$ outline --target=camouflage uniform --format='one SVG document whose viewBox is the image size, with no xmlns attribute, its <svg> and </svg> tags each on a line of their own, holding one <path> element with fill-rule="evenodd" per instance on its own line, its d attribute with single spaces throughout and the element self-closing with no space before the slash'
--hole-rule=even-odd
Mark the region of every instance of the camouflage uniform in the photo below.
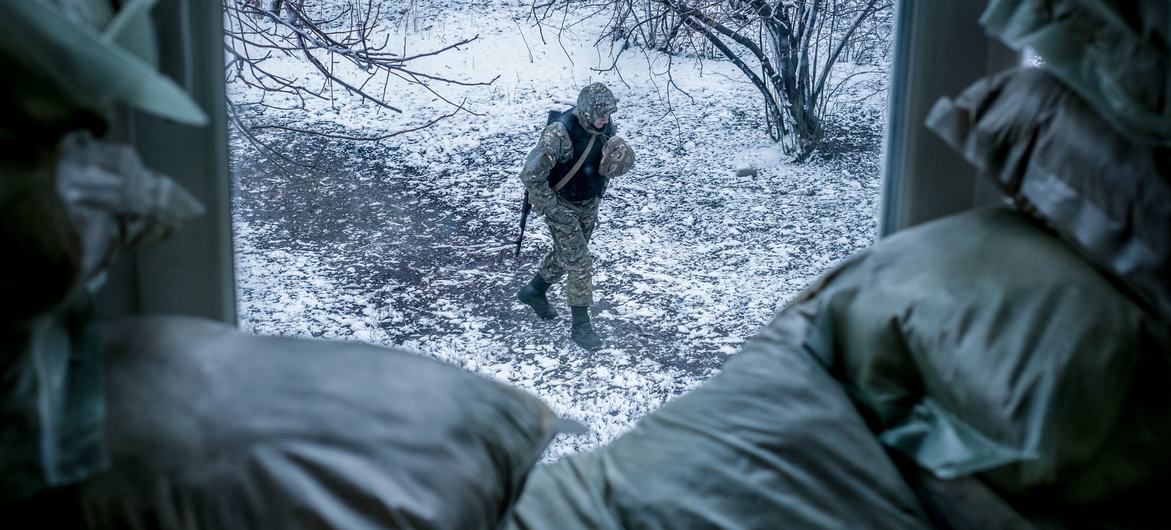
<svg viewBox="0 0 1171 530">
<path fill-rule="evenodd" d="M 593 304 L 592 271 L 592 257 L 589 252 L 588 243 L 596 225 L 600 198 L 590 199 L 581 204 L 568 202 L 558 198 L 558 207 L 550 210 L 545 217 L 553 239 L 552 249 L 543 257 L 539 271 L 548 283 L 557 283 L 568 271 L 568 277 L 564 290 L 569 306 L 584 306 Z"/>
<path fill-rule="evenodd" d="M 575 152 L 574 141 L 564 121 L 554 121 L 543 130 L 537 144 L 528 155 L 520 177 L 526 188 L 535 211 L 544 215 L 553 239 L 553 246 L 542 261 L 539 272 L 546 282 L 555 283 L 568 273 L 565 293 L 570 306 L 587 306 L 593 303 L 592 262 L 588 247 L 588 242 L 596 225 L 600 194 L 577 201 L 569 200 L 562 194 L 553 191 L 549 173 L 557 166 L 574 165 L 582 152 Z M 602 164 L 597 160 L 587 159 L 586 167 L 581 168 L 570 183 L 585 185 L 588 171 L 599 173 L 603 188 L 607 178 L 627 171 L 634 158 L 625 142 L 613 137 L 616 130 L 612 123 L 601 130 L 595 129 L 592 124 L 597 117 L 611 114 L 617 107 L 617 100 L 604 84 L 594 83 L 581 90 L 574 113 L 577 124 L 589 134 L 598 136 L 591 152 L 605 153 L 612 159 L 621 161 L 621 155 L 615 155 L 613 145 L 607 150 L 607 145 L 612 142 L 623 152 L 628 154 L 629 164 Z"/>
</svg>

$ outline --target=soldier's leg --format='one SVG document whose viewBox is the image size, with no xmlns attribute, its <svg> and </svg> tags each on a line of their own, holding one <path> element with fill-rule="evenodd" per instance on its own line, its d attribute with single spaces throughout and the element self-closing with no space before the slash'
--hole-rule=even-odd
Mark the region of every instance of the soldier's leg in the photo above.
<svg viewBox="0 0 1171 530">
<path fill-rule="evenodd" d="M 547 214 L 545 219 L 552 237 L 552 248 L 544 257 L 537 272 L 527 285 L 521 289 L 517 296 L 519 300 L 532 308 L 541 318 L 546 320 L 556 318 L 556 312 L 548 302 L 547 293 L 548 287 L 565 276 L 569 267 L 567 256 L 569 253 L 566 249 L 574 238 L 574 231 L 580 233 L 579 222 L 575 211 L 567 205 L 551 216 Z"/>
<path fill-rule="evenodd" d="M 549 226 L 553 241 L 553 248 L 542 262 L 541 275 L 567 275 L 565 291 L 573 316 L 571 336 L 575 343 L 587 349 L 594 349 L 601 346 L 601 341 L 595 333 L 589 320 L 588 307 L 592 302 L 592 258 L 589 253 L 586 230 L 591 230 L 596 222 L 596 203 L 583 205 L 565 203 L 551 215 L 546 215 L 546 222 Z"/>
<path fill-rule="evenodd" d="M 566 295 L 570 306 L 587 306 L 593 304 L 592 265 L 592 257 L 589 251 L 588 244 L 597 223 L 598 206 L 601 199 L 594 199 L 573 207 L 577 217 L 575 239 L 570 240 L 566 246 L 565 262 L 569 277 L 565 287 Z"/>
<path fill-rule="evenodd" d="M 556 319 L 557 313 L 549 303 L 547 297 L 547 292 L 551 284 L 538 271 L 526 285 L 521 288 L 517 295 L 518 300 L 532 308 L 540 318 L 547 320 Z"/>
<path fill-rule="evenodd" d="M 572 303 L 574 299 L 570 291 L 580 291 L 580 288 L 570 289 L 570 284 L 580 285 L 584 282 L 589 283 L 588 272 L 589 268 L 588 254 L 582 229 L 580 212 L 577 207 L 570 203 L 562 203 L 564 207 L 558 209 L 550 215 L 546 215 L 545 221 L 549 228 L 552 239 L 552 248 L 542 261 L 539 273 L 549 282 L 555 282 L 568 274 L 566 293 Z M 586 275 L 583 279 L 583 269 Z"/>
<path fill-rule="evenodd" d="M 546 281 L 552 284 L 561 280 L 566 275 L 566 266 L 558 257 L 556 241 L 556 235 L 554 235 L 554 243 L 542 259 L 538 272 Z M 551 232 L 553 227 L 550 227 Z"/>
<path fill-rule="evenodd" d="M 586 212 L 574 212 L 578 214 L 571 225 L 563 227 L 560 234 L 555 236 L 558 259 L 564 266 L 567 272 L 567 277 L 564 289 L 569 306 L 587 306 L 593 304 L 592 265 L 592 257 L 588 248 L 587 236 L 585 230 Z"/>
<path fill-rule="evenodd" d="M 562 223 L 546 218 L 546 222 L 549 226 L 553 237 L 553 244 L 551 249 L 544 257 L 538 270 L 530 281 L 518 292 L 517 297 L 521 302 L 531 307 L 540 318 L 547 320 L 555 319 L 558 315 L 547 300 L 547 292 L 550 286 L 560 280 L 566 273 L 566 266 L 562 257 L 563 253 L 558 251 L 558 235 L 564 231 L 554 227 Z"/>
<path fill-rule="evenodd" d="M 579 244 L 573 247 L 569 259 L 569 278 L 566 284 L 566 291 L 572 315 L 571 339 L 580 346 L 587 349 L 596 349 L 602 346 L 602 341 L 595 331 L 590 320 L 588 307 L 593 301 L 592 268 L 592 257 L 589 252 L 588 243 L 597 222 L 598 199 L 594 199 L 578 206 L 578 223 L 581 233 Z"/>
<path fill-rule="evenodd" d="M 593 233 L 598 221 L 598 211 L 601 200 L 599 197 L 586 203 L 583 207 L 583 215 L 581 219 L 581 223 L 584 235 L 587 242 L 591 241 Z"/>
</svg>

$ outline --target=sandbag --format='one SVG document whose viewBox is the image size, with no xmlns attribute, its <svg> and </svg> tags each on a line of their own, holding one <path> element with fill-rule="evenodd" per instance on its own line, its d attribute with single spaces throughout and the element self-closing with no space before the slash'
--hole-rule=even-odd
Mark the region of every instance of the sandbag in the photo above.
<svg viewBox="0 0 1171 530">
<path fill-rule="evenodd" d="M 0 326 L 0 412 L 0 521 L 4 520 L 4 506 L 10 502 L 20 502 L 48 488 L 61 488 L 106 470 L 109 464 L 104 436 L 101 339 L 94 324 L 88 320 L 89 310 L 88 299 L 83 297 L 55 311 L 22 320 L 5 321 Z"/>
<path fill-rule="evenodd" d="M 1082 259 L 1069 246 L 1022 213 L 1005 207 L 957 215 L 898 233 L 854 257 L 829 274 L 808 297 L 816 316 L 808 347 L 844 383 L 886 445 L 905 454 L 942 479 L 975 475 L 1013 502 L 1075 513 L 1077 509 L 1105 513 L 1110 505 L 1171 487 L 1171 337 L 1166 326 L 1122 293 L 1111 280 Z"/>
<path fill-rule="evenodd" d="M 356 528 L 491 529 L 508 512 L 529 471 L 555 432 L 559 419 L 533 395 L 411 353 L 359 344 L 249 336 L 221 324 L 196 319 L 160 317 L 124 320 L 107 330 L 107 437 L 113 469 L 81 484 L 72 493 L 89 528 Z"/>
<path fill-rule="evenodd" d="M 1100 105 L 1089 103 L 1046 71 L 1036 69 L 1016 69 L 976 82 L 955 99 L 940 99 L 929 115 L 926 123 L 1014 201 L 1053 228 L 1091 262 L 1120 280 L 1128 291 L 1171 325 L 1171 150 L 1136 143 L 1115 132 L 1099 114 Z"/>
<path fill-rule="evenodd" d="M 636 426 L 607 446 L 535 469 L 508 527 L 517 530 L 556 529 L 753 529 L 932 528 L 918 501 L 852 405 L 842 387 L 807 352 L 802 340 L 809 335 L 810 316 L 796 308 L 785 312 L 725 364 L 720 373 L 696 389 L 641 419 Z"/>
<path fill-rule="evenodd" d="M 1166 0 L 990 0 L 981 18 L 980 23 L 989 33 L 1017 51 L 1032 50 L 1043 58 L 1047 69 L 1086 100 L 1095 102 L 1094 108 L 1113 129 L 1138 144 L 1171 148 L 1171 48 L 1171 11 Z"/>
<path fill-rule="evenodd" d="M 163 239 L 187 219 L 203 211 L 198 202 L 166 176 L 149 171 L 129 146 L 96 140 L 86 132 L 68 133 L 54 149 L 15 153 L 0 146 L 0 245 L 7 257 L 0 264 L 0 330 L 0 502 L 25 498 L 45 489 L 67 486 L 105 469 L 107 461 L 103 431 L 102 345 L 90 330 L 96 326 L 90 300 L 111 260 L 126 248 Z"/>
<path fill-rule="evenodd" d="M 188 125 L 206 125 L 209 118 L 194 100 L 173 80 L 157 71 L 157 50 L 153 39 L 154 31 L 149 12 L 155 1 L 121 2 L 118 13 L 99 13 L 101 7 L 80 5 L 100 2 L 58 2 L 35 0 L 20 2 L 0 2 L 0 61 L 13 75 L 0 80 L 0 92 L 8 96 L 0 100 L 0 107 L 11 120 L 0 125 L 0 138 L 25 132 L 43 137 L 75 128 L 80 120 L 90 121 L 81 114 L 89 112 L 106 118 L 114 104 L 121 103 L 154 115 Z"/>
</svg>

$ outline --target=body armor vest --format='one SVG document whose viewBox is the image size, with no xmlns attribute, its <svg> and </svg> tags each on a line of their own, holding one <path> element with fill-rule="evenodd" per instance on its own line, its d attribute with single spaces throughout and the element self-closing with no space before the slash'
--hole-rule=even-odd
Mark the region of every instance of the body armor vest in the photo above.
<svg viewBox="0 0 1171 530">
<path fill-rule="evenodd" d="M 566 200 L 577 202 L 599 197 L 604 193 L 608 179 L 600 174 L 599 168 L 603 145 L 614 133 L 613 125 L 608 123 L 602 130 L 577 174 L 557 193 Z M 567 161 L 558 163 L 549 171 L 548 184 L 552 188 L 572 169 L 588 144 L 591 134 L 582 127 L 572 108 L 562 113 L 557 119 L 565 127 L 573 146 L 573 154 Z"/>
</svg>

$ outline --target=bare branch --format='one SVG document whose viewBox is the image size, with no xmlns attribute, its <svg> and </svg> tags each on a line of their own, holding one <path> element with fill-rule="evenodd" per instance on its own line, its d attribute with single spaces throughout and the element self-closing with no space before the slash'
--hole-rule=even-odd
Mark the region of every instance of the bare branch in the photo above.
<svg viewBox="0 0 1171 530">
<path fill-rule="evenodd" d="M 495 82 L 499 76 L 486 81 L 446 77 L 411 66 L 413 61 L 453 52 L 479 38 L 478 34 L 439 48 L 410 55 L 390 52 L 391 32 L 381 26 L 383 0 L 354 1 L 307 10 L 303 0 L 280 0 L 270 3 L 253 0 L 224 0 L 226 71 L 229 81 L 249 89 L 250 102 L 230 101 L 229 111 L 242 136 L 264 153 L 273 155 L 275 163 L 294 163 L 274 148 L 258 140 L 254 133 L 269 129 L 347 139 L 376 141 L 419 130 L 461 112 L 476 114 L 461 101 L 456 102 L 433 89 L 432 83 L 468 87 L 486 86 Z M 306 97 L 327 101 L 333 106 L 341 97 L 372 104 L 377 108 L 403 114 L 403 107 L 388 100 L 388 86 L 395 78 L 409 87 L 429 92 L 451 106 L 451 111 L 415 127 L 380 135 L 341 134 L 285 125 L 259 124 L 245 125 L 245 119 L 264 118 L 266 111 L 278 116 L 306 108 Z M 262 63 L 281 54 L 305 62 L 305 73 L 291 76 Z M 277 105 L 265 103 L 271 95 Z M 246 115 L 240 110 L 255 105 Z M 412 1 L 404 13 L 411 13 Z"/>
<path fill-rule="evenodd" d="M 701 65 L 704 58 L 726 58 L 764 96 L 765 122 L 770 137 L 799 158 L 807 157 L 820 143 L 823 133 L 821 122 L 829 99 L 838 91 L 841 81 L 827 92 L 826 86 L 847 50 L 868 49 L 883 34 L 882 25 L 889 25 L 890 17 L 875 21 L 876 13 L 891 11 L 891 0 L 535 0 L 529 14 L 540 30 L 547 24 L 557 29 L 558 40 L 567 28 L 583 25 L 590 15 L 611 10 L 595 44 L 611 39 L 611 61 L 607 67 L 591 69 L 596 72 L 620 71 L 618 64 L 625 50 L 632 45 L 667 53 L 667 70 L 652 73 L 666 77 L 666 105 L 671 105 L 671 92 L 678 90 L 686 95 L 671 76 L 674 54 L 694 51 Z M 579 19 L 568 21 L 571 11 Z M 876 46 L 886 50 L 885 43 Z"/>
<path fill-rule="evenodd" d="M 832 70 L 832 66 L 836 61 L 842 50 L 862 22 L 872 13 L 876 0 L 869 0 L 867 5 L 855 20 L 829 57 L 813 92 L 814 99 L 821 94 L 829 74 Z"/>
</svg>

